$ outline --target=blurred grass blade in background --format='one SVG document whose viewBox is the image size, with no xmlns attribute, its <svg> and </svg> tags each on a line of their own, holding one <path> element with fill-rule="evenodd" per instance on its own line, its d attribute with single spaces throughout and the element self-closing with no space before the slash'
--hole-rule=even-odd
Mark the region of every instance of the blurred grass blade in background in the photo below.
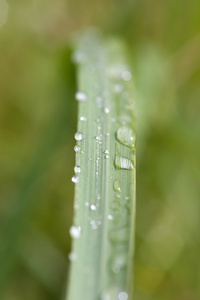
<svg viewBox="0 0 200 300">
<path fill-rule="evenodd" d="M 76 99 L 79 103 L 78 124 L 78 129 L 75 135 L 76 144 L 74 149 L 76 156 L 75 175 L 71 178 L 75 184 L 74 223 L 70 230 L 70 234 L 73 240 L 72 250 L 69 256 L 71 264 L 68 292 L 68 299 L 73 300 L 85 299 L 90 300 L 122 300 L 131 299 L 133 261 L 135 210 L 135 148 L 136 136 L 135 109 L 132 76 L 129 67 L 126 62 L 123 42 L 114 40 L 104 41 L 99 32 L 91 32 L 78 39 L 73 59 L 77 63 L 78 83 L 78 90 L 76 94 Z"/>
</svg>

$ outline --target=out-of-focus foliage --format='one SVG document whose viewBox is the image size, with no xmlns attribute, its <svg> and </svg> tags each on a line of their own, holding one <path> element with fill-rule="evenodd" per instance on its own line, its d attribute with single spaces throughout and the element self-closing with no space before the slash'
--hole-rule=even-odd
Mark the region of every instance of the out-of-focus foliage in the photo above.
<svg viewBox="0 0 200 300">
<path fill-rule="evenodd" d="M 5 1 L 0 1 L 0 39 L 0 196 L 0 298 L 4 300 L 61 299 L 65 292 L 68 265 L 67 256 L 70 248 L 69 227 L 72 221 L 73 185 L 70 179 L 73 173 L 74 157 L 73 148 L 74 142 L 73 137 L 76 127 L 75 79 L 74 68 L 70 60 L 69 40 L 78 32 L 89 26 L 99 26 L 106 35 L 117 34 L 125 39 L 130 49 L 129 58 L 134 74 L 138 107 L 137 156 L 137 211 L 135 273 L 135 299 L 150 300 L 196 300 L 200 298 L 200 233 L 200 160 L 199 156 L 200 144 L 200 84 L 200 0 L 134 1 L 130 0 L 104 1 L 53 0 L 17 1 L 9 0 L 7 22 L 2 25 L 6 17 Z"/>
</svg>

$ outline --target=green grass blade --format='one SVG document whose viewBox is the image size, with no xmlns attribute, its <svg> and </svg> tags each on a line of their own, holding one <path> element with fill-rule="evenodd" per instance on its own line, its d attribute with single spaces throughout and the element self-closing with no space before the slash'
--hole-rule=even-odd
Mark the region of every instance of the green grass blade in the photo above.
<svg viewBox="0 0 200 300">
<path fill-rule="evenodd" d="M 75 300 L 85 299 L 90 300 L 125 300 L 131 298 L 133 259 L 135 207 L 135 129 L 135 110 L 132 77 L 126 62 L 123 43 L 114 40 L 104 41 L 100 36 L 91 34 L 84 36 L 79 40 L 74 57 L 77 64 L 78 80 L 78 91 L 76 97 L 79 103 L 78 124 L 78 130 L 75 136 L 77 143 L 75 147 L 76 157 L 75 175 L 72 179 L 75 183 L 75 209 L 74 224 L 69 230 L 73 240 L 72 252 L 70 254 L 71 266 L 68 291 L 68 300 Z"/>
</svg>

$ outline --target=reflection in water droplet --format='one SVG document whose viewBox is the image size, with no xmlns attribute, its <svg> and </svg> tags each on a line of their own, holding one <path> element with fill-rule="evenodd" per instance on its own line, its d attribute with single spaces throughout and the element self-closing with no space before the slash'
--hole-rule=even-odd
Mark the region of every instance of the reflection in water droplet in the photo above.
<svg viewBox="0 0 200 300">
<path fill-rule="evenodd" d="M 75 184 L 79 182 L 79 177 L 76 175 L 72 177 L 71 181 L 75 183 Z"/>
<path fill-rule="evenodd" d="M 118 180 L 115 180 L 114 183 L 114 190 L 118 192 L 121 192 L 121 188 L 120 183 Z"/>
<path fill-rule="evenodd" d="M 79 152 L 81 148 L 79 147 L 81 146 L 75 145 L 74 150 L 75 152 Z"/>
<path fill-rule="evenodd" d="M 126 126 L 124 126 L 120 127 L 117 131 L 117 138 L 120 143 L 129 147 L 132 149 L 135 149 L 135 136 L 132 129 Z"/>
<path fill-rule="evenodd" d="M 120 156 L 116 155 L 115 160 L 115 166 L 118 170 L 119 169 L 134 170 L 134 166 L 133 161 L 127 158 Z"/>
<path fill-rule="evenodd" d="M 75 166 L 74 169 L 75 174 L 76 173 L 80 173 L 81 171 L 81 170 L 80 166 Z"/>
<path fill-rule="evenodd" d="M 74 136 L 75 138 L 75 140 L 79 141 L 83 140 L 84 136 L 81 132 L 76 132 Z"/>
<path fill-rule="evenodd" d="M 71 226 L 69 232 L 72 238 L 76 239 L 80 238 L 81 234 L 81 227 L 79 226 Z"/>
<path fill-rule="evenodd" d="M 87 99 L 87 95 L 84 93 L 79 91 L 77 92 L 76 92 L 75 96 L 76 100 L 81 101 L 86 101 Z"/>
</svg>

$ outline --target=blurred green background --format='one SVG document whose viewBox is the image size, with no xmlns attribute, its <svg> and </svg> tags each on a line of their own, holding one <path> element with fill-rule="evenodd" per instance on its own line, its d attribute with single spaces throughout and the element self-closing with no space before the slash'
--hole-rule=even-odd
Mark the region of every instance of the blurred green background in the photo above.
<svg viewBox="0 0 200 300">
<path fill-rule="evenodd" d="M 56 300 L 64 298 L 66 288 L 68 264 L 67 258 L 70 248 L 69 227 L 72 223 L 73 207 L 73 185 L 71 181 L 74 163 L 74 133 L 76 129 L 75 72 L 71 59 L 70 40 L 79 32 L 89 26 L 99 26 L 106 36 L 117 35 L 123 38 L 129 47 L 129 59 L 134 75 L 138 111 L 137 152 L 137 207 L 135 273 L 135 300 L 200 300 L 200 107 L 200 0 L 170 0 L 104 0 L 98 1 L 54 0 L 7 0 L 8 13 L 6 22 L 6 0 L 0 0 L 0 200 L 0 299 L 7 300 Z"/>
</svg>

